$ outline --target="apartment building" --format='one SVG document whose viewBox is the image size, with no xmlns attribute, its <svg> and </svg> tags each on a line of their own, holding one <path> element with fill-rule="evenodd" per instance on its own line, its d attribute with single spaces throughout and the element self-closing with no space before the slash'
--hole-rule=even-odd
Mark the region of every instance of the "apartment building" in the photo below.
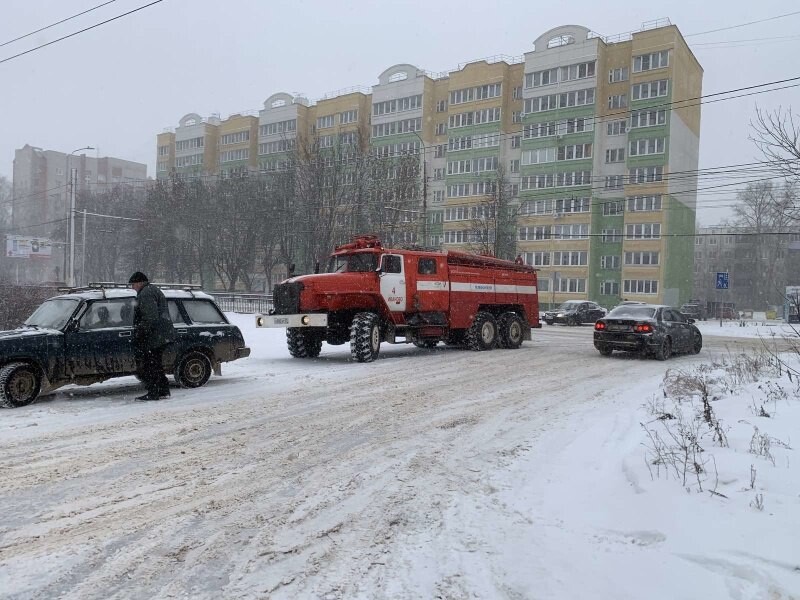
<svg viewBox="0 0 800 600">
<path fill-rule="evenodd" d="M 161 179 L 174 175 L 178 177 L 194 177 L 220 174 L 220 167 L 218 141 L 221 121 L 218 115 L 213 115 L 205 119 L 196 113 L 189 113 L 180 119 L 179 124 L 174 130 L 168 130 L 157 135 L 157 178 Z"/>
<path fill-rule="evenodd" d="M 674 104 L 701 95 L 702 70 L 676 27 L 669 25 L 633 33 L 620 39 L 605 39 L 580 26 L 563 26 L 544 33 L 534 42 L 534 50 L 525 55 L 523 124 L 520 191 L 519 247 L 527 263 L 540 267 L 540 289 L 551 302 L 587 297 L 609 306 L 623 298 L 678 305 L 692 295 L 692 261 L 699 140 L 700 109 L 697 103 Z"/>
<path fill-rule="evenodd" d="M 606 38 L 578 25 L 557 27 L 539 35 L 530 51 L 519 57 L 504 56 L 468 62 L 444 73 L 431 73 L 410 64 L 397 64 L 383 71 L 371 89 L 345 89 L 315 102 L 283 93 L 270 96 L 259 114 L 257 165 L 248 167 L 267 172 L 283 168 L 298 136 L 310 136 L 328 148 L 345 141 L 367 140 L 376 157 L 420 155 L 421 193 L 426 220 L 420 231 L 411 228 L 400 241 L 454 249 L 471 249 L 493 243 L 493 232 L 476 230 L 475 221 L 493 217 L 491 198 L 501 192 L 511 199 L 516 248 L 526 263 L 540 268 L 541 301 L 547 304 L 586 297 L 611 307 L 623 298 L 677 305 L 691 297 L 700 117 L 699 103 L 685 101 L 701 96 L 703 71 L 676 27 L 664 21 L 644 25 L 640 31 Z M 177 167 L 180 126 L 173 134 L 159 135 L 159 157 Z M 220 165 L 202 164 L 206 173 L 218 172 Z"/>
<path fill-rule="evenodd" d="M 40 253 L 38 259 L 15 258 L 15 275 L 22 282 L 64 281 L 64 257 L 70 202 L 68 182 L 70 169 L 75 171 L 75 194 L 85 191 L 103 191 L 113 186 L 123 184 L 140 185 L 147 179 L 147 168 L 144 164 L 113 157 L 92 156 L 83 151 L 79 153 L 67 153 L 26 145 L 15 151 L 12 178 L 12 231 L 17 237 L 46 239 L 50 245 L 47 252 Z"/>
</svg>

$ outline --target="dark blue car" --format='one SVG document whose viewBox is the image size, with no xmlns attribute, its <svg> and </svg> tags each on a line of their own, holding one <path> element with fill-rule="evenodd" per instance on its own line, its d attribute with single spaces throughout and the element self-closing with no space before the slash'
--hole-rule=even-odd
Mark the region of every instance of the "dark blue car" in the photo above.
<svg viewBox="0 0 800 600">
<path fill-rule="evenodd" d="M 136 371 L 133 344 L 133 311 L 137 297 L 132 289 L 99 287 L 91 289 L 83 289 L 51 298 L 40 305 L 21 327 L 14 330 L 0 332 L 0 407 L 17 407 L 32 403 L 40 394 L 68 384 L 88 385 L 116 377 L 133 375 Z M 176 335 L 176 342 L 170 345 L 164 355 L 165 371 L 173 373 L 178 385 L 191 388 L 205 385 L 212 372 L 221 374 L 221 363 L 249 356 L 250 352 L 238 327 L 231 325 L 210 295 L 191 289 L 176 289 L 164 288 Z"/>
</svg>

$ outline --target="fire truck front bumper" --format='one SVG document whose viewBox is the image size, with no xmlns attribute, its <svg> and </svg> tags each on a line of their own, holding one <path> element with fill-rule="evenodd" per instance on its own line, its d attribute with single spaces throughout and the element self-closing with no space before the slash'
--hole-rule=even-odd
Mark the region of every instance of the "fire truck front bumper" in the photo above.
<svg viewBox="0 0 800 600">
<path fill-rule="evenodd" d="M 317 327 L 328 327 L 328 315 L 325 313 L 307 313 L 305 314 L 268 315 L 256 314 L 256 327 L 261 328 L 294 328 Z"/>
</svg>

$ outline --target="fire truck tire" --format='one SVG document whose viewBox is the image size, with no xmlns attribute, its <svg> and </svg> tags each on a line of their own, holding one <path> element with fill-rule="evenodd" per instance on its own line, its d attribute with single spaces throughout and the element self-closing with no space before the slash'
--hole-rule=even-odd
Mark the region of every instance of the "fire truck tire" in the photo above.
<svg viewBox="0 0 800 600">
<path fill-rule="evenodd" d="M 498 337 L 498 326 L 494 316 L 490 313 L 481 311 L 477 313 L 471 326 L 467 329 L 466 338 L 466 344 L 469 349 L 477 351 L 491 350 L 497 345 Z"/>
<path fill-rule="evenodd" d="M 498 322 L 498 330 L 499 336 L 498 343 L 501 348 L 513 349 L 517 349 L 521 347 L 524 337 L 524 326 L 521 318 L 515 312 L 506 312 L 501 315 Z"/>
<path fill-rule="evenodd" d="M 287 345 L 291 356 L 295 358 L 315 358 L 319 356 L 322 346 L 322 338 L 315 332 L 300 328 L 287 328 Z"/>
<path fill-rule="evenodd" d="M 351 354 L 354 359 L 359 362 L 372 362 L 378 355 L 380 350 L 381 336 L 380 320 L 377 314 L 367 312 L 358 313 L 354 316 L 350 330 L 350 342 Z"/>
<path fill-rule="evenodd" d="M 465 343 L 465 330 L 458 329 L 460 330 L 451 330 L 448 334 L 445 340 L 445 344 L 449 346 L 463 347 Z"/>
</svg>

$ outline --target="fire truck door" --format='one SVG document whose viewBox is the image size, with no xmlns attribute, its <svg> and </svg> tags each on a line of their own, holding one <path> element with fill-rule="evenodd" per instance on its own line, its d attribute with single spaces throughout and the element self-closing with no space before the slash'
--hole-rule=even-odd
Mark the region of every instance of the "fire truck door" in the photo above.
<svg viewBox="0 0 800 600">
<path fill-rule="evenodd" d="M 403 257 L 399 255 L 386 254 L 382 256 L 381 264 L 380 283 L 380 291 L 390 311 L 395 312 L 405 312 L 407 301 L 406 284 L 403 261 Z"/>
<path fill-rule="evenodd" d="M 416 274 L 415 310 L 422 312 L 446 312 L 449 307 L 449 287 L 446 277 L 446 267 L 444 263 L 438 265 L 436 257 L 419 257 L 417 261 Z"/>
</svg>

